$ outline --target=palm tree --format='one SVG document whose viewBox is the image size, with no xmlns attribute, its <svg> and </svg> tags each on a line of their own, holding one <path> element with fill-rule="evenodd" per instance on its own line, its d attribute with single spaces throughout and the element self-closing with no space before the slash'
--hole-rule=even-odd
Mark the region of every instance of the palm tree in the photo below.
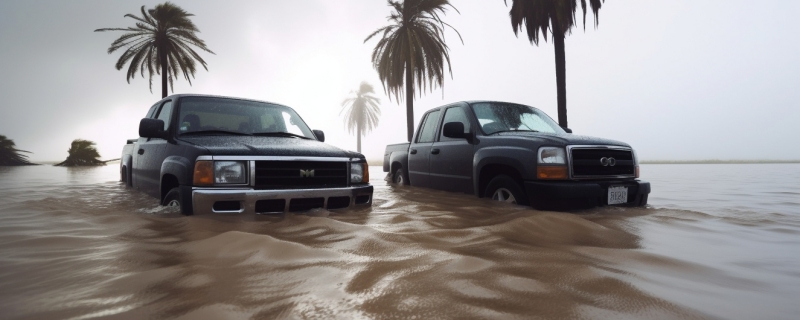
<svg viewBox="0 0 800 320">
<path fill-rule="evenodd" d="M 20 153 L 29 153 L 31 152 L 20 150 L 15 148 L 15 143 L 10 139 L 3 135 L 0 135 L 0 166 L 7 166 L 30 165 L 35 165 L 27 160 L 28 156 Z"/>
<path fill-rule="evenodd" d="M 547 31 L 550 30 L 555 49 L 556 68 L 558 117 L 559 125 L 564 128 L 568 127 L 567 118 L 566 101 L 565 56 L 564 41 L 566 34 L 571 33 L 571 29 L 575 26 L 575 13 L 577 9 L 577 0 L 512 0 L 512 6 L 509 14 L 515 36 L 522 29 L 524 24 L 528 35 L 529 41 L 538 46 L 540 34 L 547 42 Z M 604 0 L 589 0 L 589 4 L 593 13 L 596 28 L 599 22 L 599 11 Z M 586 0 L 581 0 L 581 6 L 583 13 L 583 23 L 585 29 L 586 21 L 587 5 Z"/>
<path fill-rule="evenodd" d="M 195 73 L 197 60 L 208 72 L 206 62 L 189 46 L 192 45 L 204 51 L 214 54 L 196 34 L 199 30 L 189 18 L 194 15 L 169 2 L 166 2 L 146 11 L 145 6 L 141 7 L 141 17 L 130 14 L 124 15 L 137 21 L 135 27 L 121 28 L 100 28 L 94 32 L 115 31 L 122 31 L 126 32 L 111 44 L 108 50 L 109 55 L 122 47 L 127 47 L 126 51 L 121 55 L 116 64 L 116 69 L 121 70 L 126 63 L 130 61 L 127 72 L 127 78 L 128 84 L 138 70 L 143 78 L 146 69 L 149 75 L 150 92 L 152 88 L 153 73 L 160 74 L 162 79 L 162 98 L 167 96 L 167 82 L 174 93 L 173 79 L 178 77 L 181 72 L 190 85 Z"/>
<path fill-rule="evenodd" d="M 449 49 L 444 40 L 444 26 L 450 27 L 461 37 L 457 30 L 441 20 L 441 16 L 448 6 L 459 12 L 448 0 L 406 0 L 402 2 L 387 0 L 388 4 L 395 10 L 388 18 L 390 24 L 378 29 L 368 36 L 364 42 L 379 34 L 383 35 L 372 52 L 372 62 L 390 99 L 393 94 L 399 102 L 402 89 L 406 90 L 407 126 L 408 141 L 411 141 L 414 129 L 413 102 L 415 89 L 414 84 L 419 88 L 432 90 L 443 85 L 444 67 L 446 63 L 452 79 L 452 71 L 450 67 Z"/>
<path fill-rule="evenodd" d="M 80 139 L 77 139 L 72 142 L 69 150 L 67 159 L 63 162 L 55 165 L 58 166 L 94 166 L 105 165 L 105 162 L 98 159 L 100 156 L 96 148 L 94 142 Z"/>
<path fill-rule="evenodd" d="M 355 132 L 357 137 L 357 151 L 361 153 L 361 136 L 374 129 L 378 125 L 380 113 L 379 104 L 380 100 L 372 95 L 374 92 L 374 87 L 366 82 L 362 82 L 357 91 L 350 91 L 356 95 L 350 98 L 345 99 L 342 103 L 342 110 L 340 114 L 345 113 L 345 125 L 350 133 Z"/>
</svg>

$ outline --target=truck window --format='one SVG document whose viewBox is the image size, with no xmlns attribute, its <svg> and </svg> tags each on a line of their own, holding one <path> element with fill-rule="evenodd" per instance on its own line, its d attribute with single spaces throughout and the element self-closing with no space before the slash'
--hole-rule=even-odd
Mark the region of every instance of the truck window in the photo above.
<svg viewBox="0 0 800 320">
<path fill-rule="evenodd" d="M 156 111 L 159 104 L 157 103 L 150 108 L 145 118 L 154 118 L 155 114 Z"/>
<path fill-rule="evenodd" d="M 537 109 L 523 105 L 519 105 L 499 103 L 477 103 L 472 105 L 472 107 L 481 127 L 485 134 L 490 135 L 494 133 L 508 131 L 531 131 L 553 133 L 566 133 L 558 125 L 558 124 L 542 112 Z"/>
<path fill-rule="evenodd" d="M 158 119 L 164 121 L 164 130 L 167 130 L 169 126 L 172 112 L 172 102 L 170 101 L 166 101 L 162 106 L 160 110 L 156 119 Z"/>
<path fill-rule="evenodd" d="M 251 101 L 201 97 L 187 97 L 182 99 L 179 112 L 180 125 L 179 134 L 194 132 L 220 130 L 248 134 L 277 133 L 284 132 L 297 134 L 312 139 L 313 133 L 294 111 L 288 107 L 266 103 Z"/>
<path fill-rule="evenodd" d="M 470 130 L 470 122 L 467 117 L 466 113 L 462 107 L 451 107 L 453 108 L 448 108 L 445 112 L 443 123 L 444 124 L 451 122 L 460 122 L 464 125 L 465 133 L 468 133 Z M 445 137 L 440 131 L 440 137 L 439 141 L 447 141 L 464 140 Z"/>
<path fill-rule="evenodd" d="M 287 112 L 282 112 L 282 116 L 284 120 L 284 125 L 286 126 L 285 131 L 291 133 L 301 135 L 303 135 L 303 132 L 301 128 L 297 125 L 299 121 L 294 115 L 290 114 Z"/>
<path fill-rule="evenodd" d="M 417 143 L 426 143 L 433 142 L 436 134 L 436 126 L 438 125 L 439 115 L 441 111 L 437 110 L 429 113 L 425 118 L 418 138 Z"/>
</svg>

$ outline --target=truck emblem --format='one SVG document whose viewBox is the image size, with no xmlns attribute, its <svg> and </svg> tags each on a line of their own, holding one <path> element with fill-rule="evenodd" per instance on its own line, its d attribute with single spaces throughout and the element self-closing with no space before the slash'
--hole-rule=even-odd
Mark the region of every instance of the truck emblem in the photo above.
<svg viewBox="0 0 800 320">
<path fill-rule="evenodd" d="M 603 157 L 599 159 L 602 166 L 615 166 L 616 162 L 616 160 L 612 157 L 607 157 L 609 158 Z"/>
<path fill-rule="evenodd" d="M 315 171 L 314 169 L 306 170 L 300 169 L 300 177 L 314 177 L 315 173 Z"/>
</svg>

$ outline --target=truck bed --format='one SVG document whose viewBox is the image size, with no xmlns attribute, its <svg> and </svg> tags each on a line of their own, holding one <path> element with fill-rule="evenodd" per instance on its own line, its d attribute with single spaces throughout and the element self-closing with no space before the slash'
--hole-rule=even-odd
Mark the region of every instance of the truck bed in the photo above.
<svg viewBox="0 0 800 320">
<path fill-rule="evenodd" d="M 390 162 L 394 155 L 394 159 L 401 155 L 404 155 L 399 158 L 406 158 L 410 143 L 406 142 L 407 143 L 400 143 L 388 145 L 387 146 L 384 154 L 383 169 L 384 172 L 390 172 Z"/>
</svg>

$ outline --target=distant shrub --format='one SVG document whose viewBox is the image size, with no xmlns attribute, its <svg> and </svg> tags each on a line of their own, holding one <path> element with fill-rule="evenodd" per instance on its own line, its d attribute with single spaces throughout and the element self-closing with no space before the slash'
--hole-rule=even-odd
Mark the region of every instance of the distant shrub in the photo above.
<svg viewBox="0 0 800 320">
<path fill-rule="evenodd" d="M 71 147 L 68 151 L 69 154 L 66 160 L 56 165 L 57 166 L 98 166 L 105 165 L 105 162 L 99 160 L 100 155 L 95 147 L 95 142 L 80 139 L 76 139 L 71 143 Z"/>
<path fill-rule="evenodd" d="M 0 166 L 9 166 L 32 165 L 36 165 L 28 161 L 28 156 L 21 153 L 29 153 L 31 152 L 20 150 L 15 148 L 15 143 L 10 139 L 3 135 L 0 135 Z"/>
</svg>

